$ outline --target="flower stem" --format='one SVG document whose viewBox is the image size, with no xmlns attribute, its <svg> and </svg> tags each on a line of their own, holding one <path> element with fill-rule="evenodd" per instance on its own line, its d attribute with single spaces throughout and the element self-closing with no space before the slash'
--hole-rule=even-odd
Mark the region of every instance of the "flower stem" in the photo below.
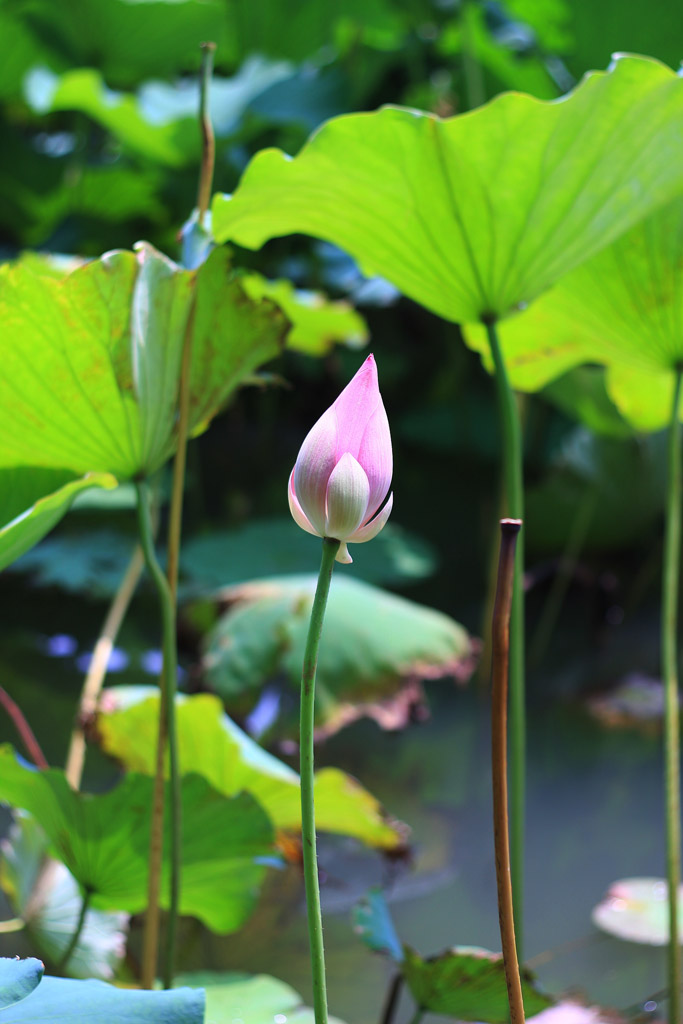
<svg viewBox="0 0 683 1024">
<path fill-rule="evenodd" d="M 669 990 L 669 1024 L 679 1024 L 681 1011 L 681 949 L 679 943 L 678 899 L 681 871 L 679 688 L 678 679 L 677 623 L 678 615 L 679 571 L 681 552 L 681 430 L 679 418 L 679 408 L 681 395 L 682 367 L 676 369 L 673 403 L 668 440 L 668 461 L 661 628 L 662 668 L 665 692 L 665 727 L 664 731 L 666 811 L 667 827 L 666 852 L 669 910 L 668 976 Z"/>
<path fill-rule="evenodd" d="M 302 670 L 300 720 L 300 768 L 303 862 L 312 975 L 315 1024 L 327 1024 L 327 1003 L 325 968 L 317 858 L 314 801 L 314 723 L 315 683 L 319 646 L 335 558 L 341 542 L 324 537 L 319 576 L 312 608 Z"/>
<path fill-rule="evenodd" d="M 508 826 L 507 741 L 507 714 L 510 624 L 516 545 L 521 526 L 521 520 L 503 519 L 500 524 L 501 539 L 496 597 L 493 618 L 492 641 L 492 695 L 491 699 L 493 807 L 495 858 L 500 930 L 510 1013 L 510 1024 L 523 1024 L 525 1018 L 515 938 L 514 917 L 510 869 L 510 856 Z"/>
<path fill-rule="evenodd" d="M 162 616 L 162 638 L 163 666 L 161 680 L 160 716 L 154 791 L 151 820 L 148 889 L 148 902 L 143 940 L 142 984 L 147 988 L 154 987 L 158 942 L 159 894 L 163 855 L 163 829 L 165 782 L 165 752 L 168 747 L 170 776 L 170 890 L 166 948 L 163 975 L 164 988 L 170 988 L 173 980 L 177 923 L 179 908 L 181 851 L 180 784 L 175 717 L 175 702 L 177 675 L 175 620 L 175 604 L 169 583 L 158 562 L 154 546 L 149 503 L 149 489 L 146 481 L 136 483 L 140 539 L 146 564 L 157 590 Z"/>
<path fill-rule="evenodd" d="M 524 852 L 525 846 L 525 776 L 526 742 L 523 569 L 524 563 L 523 539 L 519 538 L 515 560 L 510 627 L 510 653 L 509 676 L 510 704 L 510 826 L 511 875 L 514 911 L 516 945 L 519 958 L 523 959 Z M 499 415 L 501 424 L 503 447 L 503 471 L 507 513 L 510 518 L 523 520 L 524 514 L 522 432 L 515 396 L 510 384 L 498 337 L 495 323 L 492 319 L 485 322 L 494 363 Z"/>
<path fill-rule="evenodd" d="M 58 964 L 58 969 L 61 973 L 65 971 L 77 946 L 83 930 L 92 895 L 92 890 L 86 888 L 83 894 L 79 916 L 74 931 L 68 944 Z"/>
</svg>

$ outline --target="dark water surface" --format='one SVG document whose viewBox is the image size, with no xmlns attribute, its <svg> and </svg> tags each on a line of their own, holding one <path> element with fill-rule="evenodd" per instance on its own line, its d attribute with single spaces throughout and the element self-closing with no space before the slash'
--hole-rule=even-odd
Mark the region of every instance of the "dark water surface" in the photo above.
<svg viewBox="0 0 683 1024">
<path fill-rule="evenodd" d="M 386 962 L 364 950 L 349 923 L 349 910 L 370 884 L 385 884 L 400 937 L 426 955 L 456 944 L 499 948 L 491 822 L 487 702 L 474 683 L 465 691 L 447 683 L 429 684 L 432 719 L 400 734 L 384 734 L 372 723 L 357 723 L 332 740 L 320 751 L 318 764 L 333 764 L 352 772 L 397 817 L 411 825 L 415 852 L 414 867 L 392 866 L 353 843 L 323 838 L 320 848 L 331 1012 L 351 1024 L 377 1022 L 391 970 Z M 598 725 L 578 706 L 537 703 L 529 719 L 529 769 L 526 916 L 526 957 L 536 963 L 540 979 L 551 992 L 573 990 L 609 1006 L 634 1009 L 664 985 L 664 950 L 624 943 L 601 934 L 591 925 L 590 912 L 614 879 L 665 874 L 660 738 L 633 731 L 609 731 Z M 82 677 L 75 662 L 95 640 L 105 608 L 51 593 L 26 591 L 25 599 L 42 632 L 25 625 L 27 604 L 4 601 L 5 621 L 0 658 L 3 685 L 22 705 L 52 763 L 63 763 L 70 723 Z M 309 1001 L 308 959 L 301 879 L 295 869 L 273 873 L 256 914 L 240 934 L 218 939 L 190 921 L 182 928 L 182 968 L 227 969 L 271 973 L 290 983 Z M 109 682 L 150 682 L 147 669 L 154 660 L 148 638 L 156 635 L 156 618 L 143 601 L 128 621 L 119 644 L 129 662 Z M 112 767 L 96 753 L 88 761 L 88 782 L 97 789 L 113 778 Z M 73 635 L 76 648 L 56 658 L 48 638 Z M 1 936 L 2 955 L 21 953 L 13 936 Z M 405 997 L 398 1020 L 401 1024 L 413 1015 L 409 997 Z M 0 739 L 15 741 L 8 722 L 2 718 Z"/>
</svg>

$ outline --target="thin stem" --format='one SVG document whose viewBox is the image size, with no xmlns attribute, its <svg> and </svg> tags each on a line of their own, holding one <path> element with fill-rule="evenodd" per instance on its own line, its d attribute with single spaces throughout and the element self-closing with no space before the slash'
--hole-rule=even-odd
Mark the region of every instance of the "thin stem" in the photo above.
<svg viewBox="0 0 683 1024">
<path fill-rule="evenodd" d="M 403 985 L 404 979 L 402 972 L 398 971 L 394 976 L 391 982 L 382 1011 L 380 1019 L 380 1024 L 393 1024 L 394 1017 L 398 1006 Z"/>
<path fill-rule="evenodd" d="M 201 44 L 202 56 L 200 75 L 200 110 L 199 114 L 202 139 L 202 157 L 197 202 L 200 225 L 202 223 L 210 202 L 213 179 L 215 159 L 215 140 L 210 115 L 209 98 L 213 67 L 213 61 L 216 45 L 212 42 L 205 42 Z"/>
<path fill-rule="evenodd" d="M 63 973 L 66 969 L 71 958 L 79 942 L 84 926 L 92 895 L 92 890 L 85 888 L 82 898 L 80 911 L 76 926 L 68 945 L 59 961 L 58 970 Z"/>
<path fill-rule="evenodd" d="M 496 597 L 493 616 L 492 641 L 492 694 L 491 703 L 493 808 L 495 857 L 500 929 L 511 1024 L 523 1024 L 525 1018 L 515 935 L 508 827 L 507 738 L 507 715 L 510 627 L 516 543 L 522 525 L 520 520 L 504 519 L 500 523 L 501 539 Z"/>
<path fill-rule="evenodd" d="M 144 566 L 144 559 L 141 547 L 137 545 L 109 609 L 93 652 L 82 690 L 77 714 L 70 741 L 65 770 L 66 777 L 72 787 L 78 791 L 81 783 L 84 765 L 86 746 L 85 729 L 95 712 L 106 674 L 110 656 Z"/>
<path fill-rule="evenodd" d="M 666 813 L 667 824 L 666 853 L 669 910 L 668 977 L 669 991 L 669 1024 L 679 1024 L 681 1012 L 681 951 L 679 942 L 678 899 L 681 871 L 680 737 L 677 633 L 679 581 L 679 570 L 681 554 L 681 429 L 679 419 L 682 373 L 679 367 L 676 372 L 673 402 L 668 440 L 668 467 L 664 551 L 661 634 L 662 670 L 665 692 L 665 714 L 664 733 Z"/>
<path fill-rule="evenodd" d="M 49 765 L 35 736 L 28 722 L 20 708 L 4 689 L 0 686 L 0 703 L 11 719 L 32 761 L 39 769 L 44 770 L 48 769 Z"/>
<path fill-rule="evenodd" d="M 511 874 L 514 910 L 516 944 L 519 957 L 523 960 L 523 930 L 525 823 L 526 786 L 525 781 L 526 737 L 523 568 L 524 564 L 523 537 L 519 537 L 515 560 L 510 631 L 509 689 L 510 693 L 510 828 Z M 514 393 L 511 388 L 494 321 L 486 319 L 485 323 L 494 363 L 498 406 L 503 441 L 503 472 L 507 514 L 510 518 L 522 520 L 524 516 L 523 471 L 523 454 L 521 424 Z"/>
<path fill-rule="evenodd" d="M 476 53 L 475 40 L 475 21 L 477 14 L 473 0 L 464 0 L 461 10 L 462 56 L 464 74 L 467 109 L 471 110 L 480 106 L 485 102 L 486 96 L 482 68 Z"/>
<path fill-rule="evenodd" d="M 423 1017 L 425 1012 L 423 1008 L 418 1006 L 412 1018 L 411 1019 L 410 1024 L 419 1024 Z"/>
<path fill-rule="evenodd" d="M 157 589 L 162 616 L 162 637 L 163 665 L 161 677 L 161 706 L 150 836 L 148 891 L 148 902 L 143 941 L 142 985 L 150 989 L 155 981 L 158 941 L 159 894 L 163 855 L 164 779 L 165 751 L 168 746 L 171 790 L 170 809 L 170 889 L 166 952 L 163 976 L 164 988 L 170 988 L 173 980 L 177 923 L 179 908 L 181 845 L 180 778 L 178 767 L 175 703 L 177 671 L 175 623 L 175 605 L 168 581 L 158 562 L 154 546 L 147 483 L 143 481 L 136 484 L 138 515 L 140 538 L 146 565 Z"/>
<path fill-rule="evenodd" d="M 301 687 L 300 728 L 300 770 L 303 862 L 312 975 L 315 1024 L 327 1024 L 327 1002 L 325 968 L 316 842 L 314 799 L 314 716 L 315 686 L 318 652 L 335 557 L 340 547 L 340 541 L 324 538 L 319 576 L 312 608 L 304 656 Z"/>
</svg>

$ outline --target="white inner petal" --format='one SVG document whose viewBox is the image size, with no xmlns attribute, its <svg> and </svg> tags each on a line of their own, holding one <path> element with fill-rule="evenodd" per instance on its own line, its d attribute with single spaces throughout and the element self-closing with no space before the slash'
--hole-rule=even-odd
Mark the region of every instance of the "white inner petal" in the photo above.
<svg viewBox="0 0 683 1024">
<path fill-rule="evenodd" d="M 325 532 L 328 537 L 344 540 L 358 528 L 366 516 L 370 492 L 370 486 L 365 471 L 350 453 L 345 453 L 334 468 L 329 478 L 326 496 L 326 521 Z"/>
</svg>

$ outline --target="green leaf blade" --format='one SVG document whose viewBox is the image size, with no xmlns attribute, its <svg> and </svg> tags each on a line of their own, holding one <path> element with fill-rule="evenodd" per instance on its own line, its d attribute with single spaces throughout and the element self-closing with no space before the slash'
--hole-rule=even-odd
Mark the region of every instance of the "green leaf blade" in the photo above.
<svg viewBox="0 0 683 1024">
<path fill-rule="evenodd" d="M 484 315 L 505 316 L 521 303 L 529 301 L 657 206 L 672 198 L 681 187 L 683 172 L 676 160 L 683 103 L 683 83 L 668 67 L 648 58 L 622 57 L 606 72 L 591 73 L 562 102 L 544 102 L 522 94 L 505 94 L 473 112 L 446 120 L 418 112 L 389 106 L 371 114 L 343 115 L 324 125 L 293 160 L 276 150 L 264 150 L 253 159 L 233 197 L 217 196 L 212 207 L 215 238 L 257 248 L 269 238 L 302 231 L 347 249 L 365 271 L 383 275 L 407 295 L 445 318 L 462 322 L 479 321 Z"/>
</svg>

